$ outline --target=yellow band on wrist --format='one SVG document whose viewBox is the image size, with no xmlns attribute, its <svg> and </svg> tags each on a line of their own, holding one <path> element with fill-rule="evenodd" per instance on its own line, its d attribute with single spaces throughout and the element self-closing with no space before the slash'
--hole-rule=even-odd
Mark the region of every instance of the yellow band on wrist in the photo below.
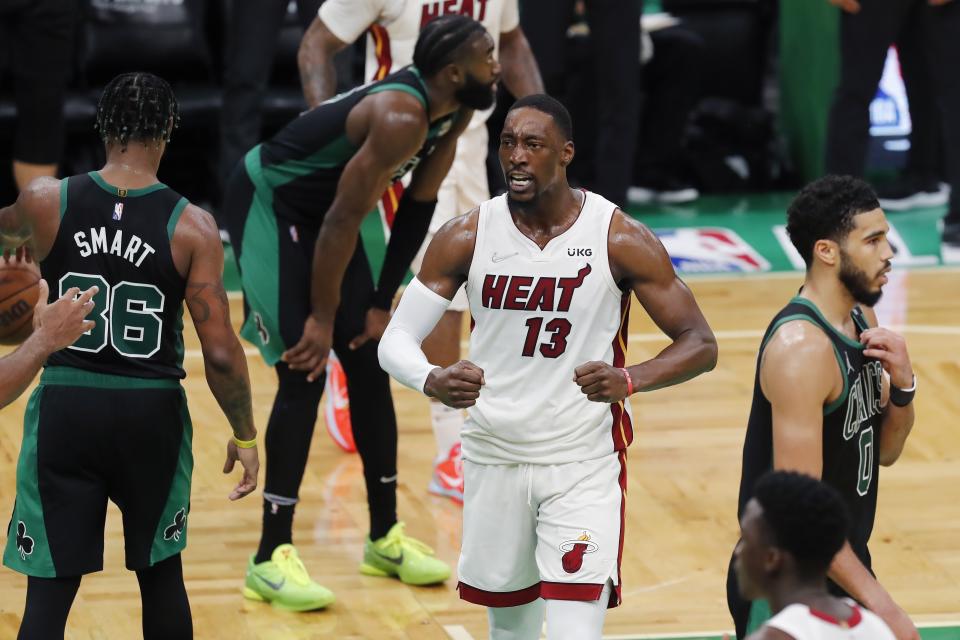
<svg viewBox="0 0 960 640">
<path fill-rule="evenodd" d="M 246 440 L 242 440 L 233 435 L 233 441 L 238 448 L 247 449 L 256 447 L 256 439 Z"/>
</svg>

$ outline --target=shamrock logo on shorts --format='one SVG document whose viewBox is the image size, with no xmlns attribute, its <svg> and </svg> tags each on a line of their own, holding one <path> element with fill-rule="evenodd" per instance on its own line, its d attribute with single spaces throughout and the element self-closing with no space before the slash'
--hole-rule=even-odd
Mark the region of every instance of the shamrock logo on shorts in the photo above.
<svg viewBox="0 0 960 640">
<path fill-rule="evenodd" d="M 270 336 L 262 317 L 258 312 L 254 312 L 253 316 L 257 331 L 259 335 L 260 339 L 263 344 L 268 344 L 270 340 Z"/>
<path fill-rule="evenodd" d="M 16 539 L 16 546 L 21 556 L 22 560 L 26 560 L 27 556 L 32 554 L 34 547 L 34 539 L 26 534 L 26 524 L 22 521 L 18 521 Z"/>
<path fill-rule="evenodd" d="M 172 540 L 179 542 L 186 523 L 185 522 L 186 516 L 185 511 L 182 507 L 174 516 L 174 522 L 164 530 L 164 540 Z"/>
</svg>

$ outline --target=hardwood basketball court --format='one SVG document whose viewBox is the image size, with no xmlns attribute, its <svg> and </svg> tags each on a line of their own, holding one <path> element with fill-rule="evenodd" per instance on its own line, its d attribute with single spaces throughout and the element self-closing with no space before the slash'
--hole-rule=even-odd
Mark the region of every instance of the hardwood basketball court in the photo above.
<svg viewBox="0 0 960 640">
<path fill-rule="evenodd" d="M 720 354 L 717 370 L 681 386 L 632 397 L 637 437 L 630 449 L 626 539 L 623 557 L 624 605 L 610 612 L 605 629 L 609 637 L 636 638 L 682 633 L 695 638 L 733 627 L 725 607 L 725 573 L 737 532 L 735 517 L 741 449 L 752 389 L 756 350 L 767 322 L 796 291 L 802 275 L 789 273 L 751 277 L 701 277 L 689 281 L 719 340 Z M 259 494 L 233 504 L 225 498 L 236 479 L 220 473 L 229 429 L 205 383 L 197 340 L 187 321 L 186 386 L 194 425 L 193 501 L 184 564 L 197 638 L 264 639 L 350 638 L 485 639 L 486 611 L 457 599 L 455 578 L 436 588 L 414 588 L 392 580 L 361 576 L 357 571 L 368 521 L 359 457 L 342 453 L 326 435 L 322 417 L 318 422 L 295 522 L 294 540 L 313 577 L 334 591 L 338 599 L 327 611 L 304 614 L 283 613 L 240 596 L 247 559 L 258 545 L 261 504 Z M 900 462 L 882 471 L 878 515 L 872 542 L 875 569 L 882 582 L 916 621 L 941 627 L 924 631 L 924 638 L 960 638 L 960 630 L 948 626 L 960 618 L 960 330 L 960 271 L 948 268 L 894 272 L 879 309 L 882 322 L 905 333 L 919 383 L 916 425 Z M 426 399 L 395 386 L 400 436 L 398 508 L 409 532 L 433 546 L 441 558 L 456 565 L 461 507 L 426 493 L 434 450 Z M 68 623 L 68 639 L 140 638 L 139 598 L 135 576 L 124 569 L 119 513 L 111 506 L 108 517 L 105 571 L 85 578 Z M 25 396 L 0 413 L 0 515 L 11 512 Z M 6 569 L 0 572 L 0 638 L 15 638 L 27 580 Z M 666 342 L 633 301 L 628 362 L 638 362 L 655 354 Z M 263 430 L 275 391 L 274 373 L 248 348 L 257 424 Z M 240 319 L 240 299 L 233 295 L 234 323 Z"/>
</svg>

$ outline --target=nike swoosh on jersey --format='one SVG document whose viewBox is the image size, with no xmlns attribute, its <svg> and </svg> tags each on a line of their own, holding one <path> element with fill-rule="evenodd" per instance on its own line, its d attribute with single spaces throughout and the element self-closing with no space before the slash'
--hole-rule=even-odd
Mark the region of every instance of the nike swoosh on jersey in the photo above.
<svg viewBox="0 0 960 640">
<path fill-rule="evenodd" d="M 498 263 L 519 255 L 519 252 L 515 252 L 510 254 L 503 255 L 499 255 L 495 252 L 491 257 L 491 261 L 494 263 Z"/>
<path fill-rule="evenodd" d="M 398 479 L 398 474 L 394 474 L 394 475 L 389 477 L 381 476 L 380 481 L 380 482 L 385 484 L 389 483 L 394 482 Z"/>
</svg>

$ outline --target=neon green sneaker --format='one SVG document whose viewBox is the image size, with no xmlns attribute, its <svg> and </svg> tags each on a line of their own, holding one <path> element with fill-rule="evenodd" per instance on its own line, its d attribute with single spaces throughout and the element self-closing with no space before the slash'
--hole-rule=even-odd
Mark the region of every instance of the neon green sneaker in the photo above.
<svg viewBox="0 0 960 640">
<path fill-rule="evenodd" d="M 406 584 L 420 586 L 439 583 L 447 579 L 451 573 L 449 566 L 435 557 L 432 549 L 423 543 L 404 534 L 404 523 L 398 522 L 390 530 L 387 535 L 375 541 L 366 540 L 364 550 L 364 560 L 360 567 L 360 572 L 365 575 L 384 577 L 394 576 Z"/>
<path fill-rule="evenodd" d="M 294 546 L 290 544 L 282 544 L 274 550 L 269 561 L 254 564 L 254 556 L 250 556 L 243 593 L 245 598 L 256 601 L 269 602 L 276 608 L 289 611 L 306 611 L 324 608 L 334 601 L 333 593 L 310 578 Z"/>
</svg>

